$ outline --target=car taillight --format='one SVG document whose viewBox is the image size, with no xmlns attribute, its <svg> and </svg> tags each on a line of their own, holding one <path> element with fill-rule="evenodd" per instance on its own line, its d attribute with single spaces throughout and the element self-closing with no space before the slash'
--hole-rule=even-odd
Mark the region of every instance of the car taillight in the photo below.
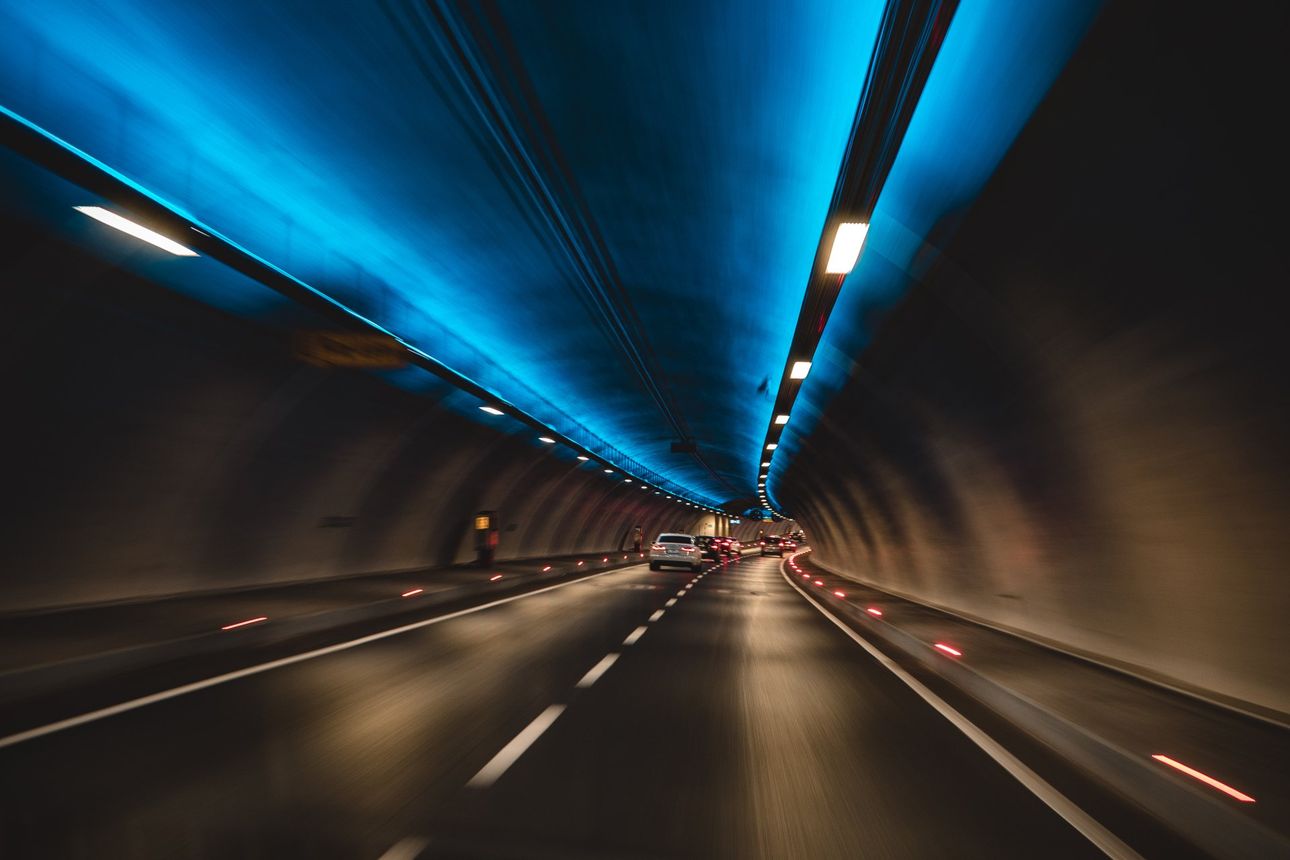
<svg viewBox="0 0 1290 860">
<path fill-rule="evenodd" d="M 651 545 L 651 551 L 663 551 L 666 549 L 665 545 L 658 543 L 656 543 Z"/>
<path fill-rule="evenodd" d="M 685 552 L 691 552 L 695 551 L 695 547 L 691 546 L 681 546 L 680 549 Z"/>
</svg>

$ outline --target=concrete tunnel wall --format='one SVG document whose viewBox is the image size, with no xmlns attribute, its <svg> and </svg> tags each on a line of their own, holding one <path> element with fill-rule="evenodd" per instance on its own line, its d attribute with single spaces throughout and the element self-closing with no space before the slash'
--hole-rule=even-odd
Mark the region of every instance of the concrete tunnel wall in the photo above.
<svg viewBox="0 0 1290 860">
<path fill-rule="evenodd" d="M 4 262 L 10 326 L 5 384 L 7 399 L 6 539 L 0 544 L 1 612 L 461 563 L 474 559 L 472 519 L 478 510 L 497 510 L 501 529 L 498 559 L 557 555 L 630 546 L 630 528 L 640 523 L 648 540 L 659 531 L 687 531 L 697 516 L 536 442 L 535 433 L 506 418 L 479 422 L 461 416 L 476 404 L 447 408 L 455 390 L 437 383 L 432 394 L 410 393 L 363 372 L 317 369 L 294 359 L 284 332 L 238 320 L 88 259 L 76 250 L 30 234 Z M 9 235 L 23 236 L 23 224 L 6 224 Z"/>
<path fill-rule="evenodd" d="M 1278 54 L 1252 43 L 1246 67 L 1220 69 L 1196 63 L 1192 46 L 1206 43 L 1213 16 L 1177 9 L 1166 15 L 1112 3 L 974 207 L 926 246 L 912 292 L 893 310 L 869 302 L 861 313 L 876 337 L 866 350 L 817 356 L 851 366 L 848 387 L 813 416 L 820 424 L 774 485 L 775 496 L 805 525 L 819 560 L 859 580 L 1233 703 L 1290 715 L 1287 614 L 1290 609 L 1290 400 L 1285 374 L 1290 358 L 1285 318 L 1266 303 L 1287 285 L 1280 196 L 1269 193 L 1269 166 L 1284 163 L 1266 110 L 1242 86 Z M 1150 41 L 1151 66 L 1138 59 Z"/>
</svg>

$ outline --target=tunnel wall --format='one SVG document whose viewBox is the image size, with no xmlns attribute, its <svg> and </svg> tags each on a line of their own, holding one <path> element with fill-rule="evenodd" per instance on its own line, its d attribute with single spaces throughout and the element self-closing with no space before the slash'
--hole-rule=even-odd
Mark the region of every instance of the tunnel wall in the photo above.
<svg viewBox="0 0 1290 860">
<path fill-rule="evenodd" d="M 1290 341 L 1270 299 L 1287 287 L 1278 139 L 1247 81 L 1273 79 L 1270 29 L 1260 28 L 1243 63 L 1227 69 L 1196 63 L 1193 47 L 1222 36 L 1223 24 L 1197 10 L 1166 15 L 1113 3 L 971 210 L 953 215 L 922 249 L 910 292 L 894 309 L 870 302 L 859 315 L 830 323 L 876 333 L 867 347 L 816 356 L 849 366 L 849 384 L 811 417 L 819 423 L 773 489 L 806 527 L 820 561 L 857 579 L 1230 703 L 1290 714 L 1287 677 L 1290 535 Z"/>
<path fill-rule="evenodd" d="M 507 418 L 475 420 L 476 401 L 427 376 L 419 393 L 363 372 L 312 367 L 294 358 L 287 329 L 237 320 L 84 256 L 16 223 L 6 223 L 6 235 L 18 238 L 4 262 L 7 328 L 5 538 L 0 547 L 0 612 L 261 585 L 466 562 L 474 559 L 472 517 L 480 510 L 497 510 L 501 528 L 498 560 L 605 550 L 630 544 L 630 528 L 640 523 L 647 534 L 687 528 L 696 518 L 539 442 L 532 431 Z"/>
</svg>

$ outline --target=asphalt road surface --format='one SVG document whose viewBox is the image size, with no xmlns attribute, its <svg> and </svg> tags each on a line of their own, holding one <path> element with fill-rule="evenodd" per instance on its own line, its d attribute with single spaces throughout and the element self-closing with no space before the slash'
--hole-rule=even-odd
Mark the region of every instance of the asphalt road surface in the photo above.
<svg viewBox="0 0 1290 860">
<path fill-rule="evenodd" d="M 1099 857 L 1103 854 L 788 586 L 779 573 L 780 559 L 749 557 L 703 575 L 632 567 L 460 615 L 404 633 L 215 686 L 0 749 L 0 857 L 101 858 L 571 858 L 584 857 L 803 858 Z"/>
</svg>

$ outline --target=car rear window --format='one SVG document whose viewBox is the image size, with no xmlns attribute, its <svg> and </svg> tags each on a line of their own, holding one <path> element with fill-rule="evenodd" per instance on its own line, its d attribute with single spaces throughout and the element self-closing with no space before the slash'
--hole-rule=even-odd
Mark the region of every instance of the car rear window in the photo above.
<svg viewBox="0 0 1290 860">
<path fill-rule="evenodd" d="M 669 543 L 692 544 L 693 540 L 691 536 L 683 535 L 661 535 L 658 540 L 659 543 Z"/>
</svg>

